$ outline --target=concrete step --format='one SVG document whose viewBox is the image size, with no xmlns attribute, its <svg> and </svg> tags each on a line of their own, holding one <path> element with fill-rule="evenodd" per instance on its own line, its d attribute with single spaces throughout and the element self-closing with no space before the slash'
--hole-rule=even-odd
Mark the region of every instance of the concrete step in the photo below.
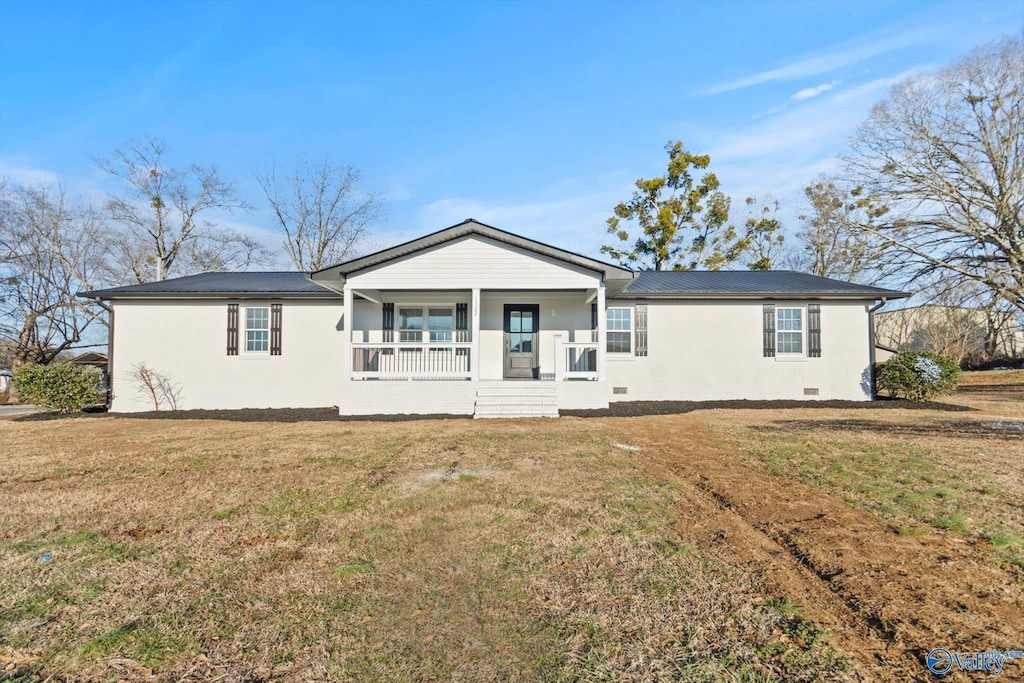
<svg viewBox="0 0 1024 683">
<path fill-rule="evenodd" d="M 474 419 L 501 418 L 549 417 L 554 418 L 560 417 L 556 407 L 530 406 L 521 406 L 512 405 L 510 406 L 491 406 L 479 408 L 474 412 Z"/>
<path fill-rule="evenodd" d="M 474 418 L 554 417 L 558 417 L 558 403 L 557 386 L 532 383 L 508 383 L 508 384 L 480 387 L 477 392 L 474 414 Z"/>
<path fill-rule="evenodd" d="M 509 405 L 513 404 L 522 405 L 544 405 L 557 406 L 558 403 L 557 396 L 533 395 L 510 395 L 508 396 L 478 396 L 476 399 L 476 406 L 487 405 Z"/>
</svg>

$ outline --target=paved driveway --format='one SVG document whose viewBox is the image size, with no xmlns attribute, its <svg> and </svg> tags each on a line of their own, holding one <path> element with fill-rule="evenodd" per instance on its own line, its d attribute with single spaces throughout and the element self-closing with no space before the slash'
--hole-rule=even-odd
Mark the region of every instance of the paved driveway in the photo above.
<svg viewBox="0 0 1024 683">
<path fill-rule="evenodd" d="M 35 406 L 27 405 L 0 405 L 0 417 L 27 414 L 37 412 L 41 409 Z"/>
</svg>

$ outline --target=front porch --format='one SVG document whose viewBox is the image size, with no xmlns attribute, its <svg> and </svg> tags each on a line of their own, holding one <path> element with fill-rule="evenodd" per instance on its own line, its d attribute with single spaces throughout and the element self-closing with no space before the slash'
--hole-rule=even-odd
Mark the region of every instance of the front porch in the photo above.
<svg viewBox="0 0 1024 683">
<path fill-rule="evenodd" d="M 572 290 L 361 290 L 351 286 L 345 289 L 345 334 L 347 364 L 340 408 L 349 415 L 400 412 L 427 414 L 476 414 L 557 415 L 557 409 L 606 408 L 611 394 L 604 376 L 604 315 L 604 287 Z"/>
</svg>

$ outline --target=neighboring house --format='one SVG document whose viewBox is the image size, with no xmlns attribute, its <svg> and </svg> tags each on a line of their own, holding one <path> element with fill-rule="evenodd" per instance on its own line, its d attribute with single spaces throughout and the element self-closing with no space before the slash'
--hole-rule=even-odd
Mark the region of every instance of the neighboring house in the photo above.
<svg viewBox="0 0 1024 683">
<path fill-rule="evenodd" d="M 112 411 L 143 411 L 152 405 L 132 381 L 133 369 L 143 364 L 179 388 L 178 407 L 215 409 L 337 406 L 340 414 L 474 414 L 478 416 L 557 415 L 558 409 L 606 408 L 612 401 L 755 399 L 871 399 L 871 306 L 906 294 L 792 272 L 635 272 L 483 225 L 471 219 L 442 231 L 316 272 L 213 273 L 85 293 L 112 306 Z"/>
<path fill-rule="evenodd" d="M 12 377 L 13 373 L 9 370 L 4 369 L 0 369 L 0 394 L 5 394 L 9 392 L 12 384 Z"/>
<path fill-rule="evenodd" d="M 83 353 L 68 361 L 69 364 L 82 365 L 98 368 L 102 373 L 102 380 L 104 388 L 109 386 L 108 368 L 109 370 L 108 354 L 94 351 L 89 351 Z"/>
<path fill-rule="evenodd" d="M 992 310 L 935 304 L 926 304 L 879 312 L 876 316 L 876 343 L 900 350 L 926 350 L 946 355 L 957 361 L 984 361 L 998 359 L 1018 359 L 1024 357 L 1024 332 L 1016 311 Z"/>
</svg>

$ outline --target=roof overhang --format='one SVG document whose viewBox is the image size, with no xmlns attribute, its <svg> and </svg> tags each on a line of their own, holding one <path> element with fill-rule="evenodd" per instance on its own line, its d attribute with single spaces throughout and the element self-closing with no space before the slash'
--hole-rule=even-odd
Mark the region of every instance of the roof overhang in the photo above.
<svg viewBox="0 0 1024 683">
<path fill-rule="evenodd" d="M 271 299 L 279 300 L 330 300 L 338 298 L 338 293 L 325 289 L 322 293 L 318 292 L 108 292 L 101 290 L 76 293 L 77 297 L 94 299 L 99 301 L 116 300 L 243 300 Z"/>
<path fill-rule="evenodd" d="M 904 292 L 886 291 L 877 293 L 834 293 L 752 292 L 735 293 L 723 292 L 698 292 L 688 293 L 671 292 L 659 293 L 641 293 L 621 292 L 611 297 L 612 299 L 633 300 L 738 300 L 746 301 L 753 300 L 822 300 L 845 301 L 877 301 L 883 299 L 888 300 L 906 298 L 912 295 Z"/>
<path fill-rule="evenodd" d="M 313 281 L 320 283 L 342 280 L 355 273 L 472 235 L 479 236 L 564 262 L 588 270 L 600 273 L 604 279 L 630 279 L 634 277 L 634 272 L 626 268 L 587 257 L 579 254 L 504 231 L 468 218 L 461 223 L 410 241 L 358 258 L 315 271 L 310 276 Z"/>
</svg>

